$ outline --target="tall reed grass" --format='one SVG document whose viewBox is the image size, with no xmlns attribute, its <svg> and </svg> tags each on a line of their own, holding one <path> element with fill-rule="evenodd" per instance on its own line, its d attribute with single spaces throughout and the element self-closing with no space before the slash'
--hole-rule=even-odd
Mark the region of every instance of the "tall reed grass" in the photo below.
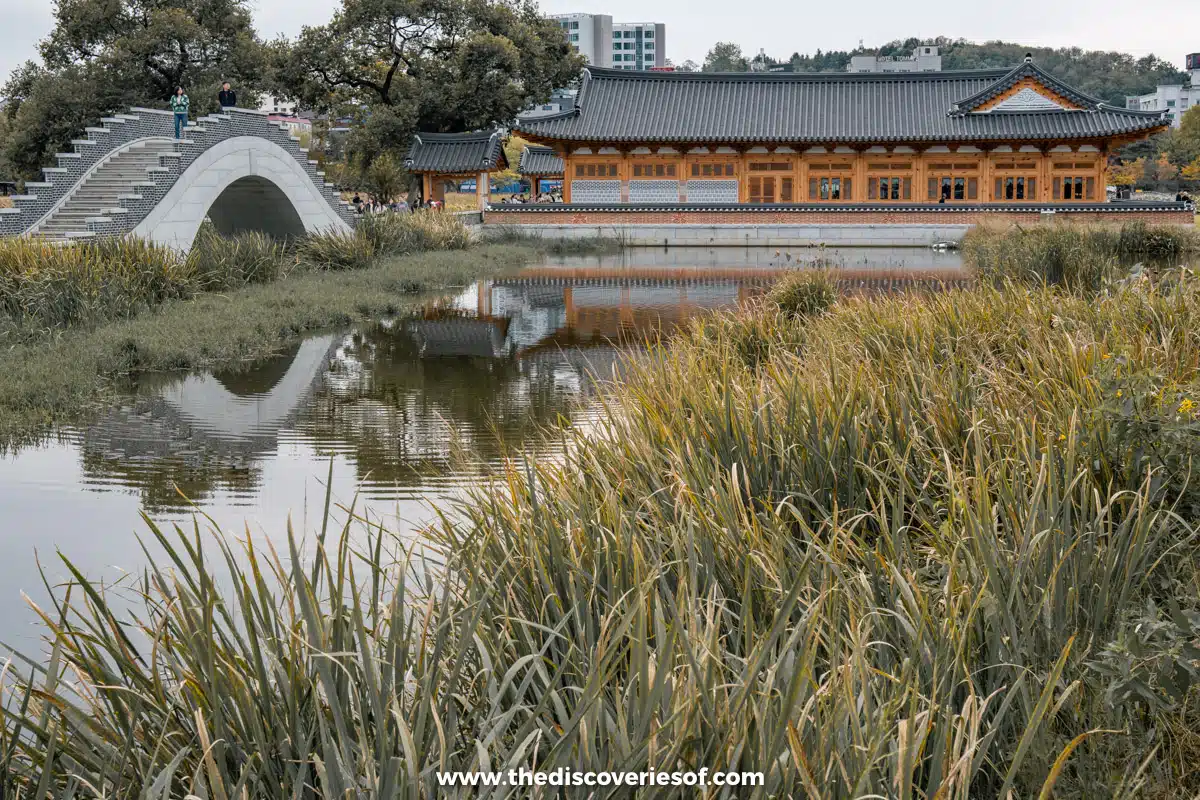
<svg viewBox="0 0 1200 800">
<path fill-rule="evenodd" d="M 46 331 L 133 317 L 168 300 L 192 297 L 201 292 L 229 290 L 282 279 L 298 269 L 339 270 L 368 268 L 380 258 L 432 251 L 465 249 L 472 243 L 469 231 L 454 216 L 426 212 L 407 215 L 390 215 L 368 218 L 352 232 L 315 234 L 296 242 L 276 242 L 264 234 L 249 232 L 226 238 L 206 223 L 186 258 L 170 249 L 132 238 L 99 240 L 80 244 L 64 245 L 23 238 L 0 239 L 0 335 L 21 339 L 43 335 Z"/>
<path fill-rule="evenodd" d="M 429 532 L 441 571 L 407 555 L 387 557 L 396 544 L 377 526 L 360 532 L 326 521 L 311 558 L 292 534 L 286 554 L 191 530 L 150 529 L 152 564 L 129 590 L 140 600 L 134 621 L 126 624 L 107 590 L 80 575 L 42 615 L 51 655 L 15 660 L 7 671 L 0 767 L 3 797 L 372 797 L 481 796 L 437 787 L 440 770 L 694 770 L 702 767 L 763 772 L 767 785 L 735 796 L 841 798 L 1194 797 L 1200 790 L 1200 690 L 1200 496 L 1195 488 L 1200 292 L 1186 279 L 1166 288 L 1132 285 L 1098 296 L 1008 285 L 934 295 L 845 299 L 817 315 L 793 318 L 773 304 L 695 324 L 680 340 L 633 363 L 600 409 L 596 428 L 571 434 L 562 462 L 512 462 L 496 485 L 475 490 Z M 768 341 L 755 359 L 744 359 L 745 327 Z M 692 797 L 694 791 L 665 788 L 645 796 Z M 500 787 L 487 796 L 532 796 L 529 790 Z M 212 579 L 215 564 L 233 576 L 224 587 Z"/>
<path fill-rule="evenodd" d="M 1122 277 L 1131 263 L 1138 261 L 1174 267 L 1179 265 L 1179 259 L 1200 254 L 1200 230 L 1176 225 L 1151 225 L 1138 221 L 1117 226 L 1068 224 L 1025 226 L 977 226 L 968 233 L 963 243 L 964 259 L 983 277 L 994 280 L 1042 281 L 1085 290 L 1097 290 L 1106 283 Z"/>
</svg>

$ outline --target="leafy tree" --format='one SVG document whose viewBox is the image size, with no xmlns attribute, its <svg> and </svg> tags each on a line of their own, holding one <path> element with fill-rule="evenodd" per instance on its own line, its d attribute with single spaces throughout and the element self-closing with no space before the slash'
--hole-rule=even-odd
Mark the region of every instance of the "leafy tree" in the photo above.
<svg viewBox="0 0 1200 800">
<path fill-rule="evenodd" d="M 1168 183 L 1177 179 L 1180 174 L 1179 168 L 1173 165 L 1164 151 L 1157 158 L 1146 170 L 1146 179 L 1155 183 L 1160 184 Z"/>
<path fill-rule="evenodd" d="M 1181 176 L 1186 180 L 1194 182 L 1200 182 L 1200 157 L 1197 157 L 1194 161 L 1183 167 L 1181 171 Z"/>
<path fill-rule="evenodd" d="M 398 160 L 390 153 L 385 153 L 373 160 L 365 171 L 363 182 L 374 201 L 382 203 L 391 203 L 407 186 L 410 178 Z"/>
<path fill-rule="evenodd" d="M 252 101 L 263 71 L 265 52 L 252 27 L 248 0 L 59 0 L 55 5 L 55 28 L 40 44 L 41 63 L 30 62 L 15 71 L 2 92 L 12 129 L 4 145 L 6 155 L 18 171 L 30 176 L 84 127 L 135 104 L 162 108 L 176 86 L 183 86 L 191 98 L 193 109 L 201 113 L 217 109 L 216 92 L 224 79 L 237 85 L 244 102 Z"/>
<path fill-rule="evenodd" d="M 1143 180 L 1146 172 L 1146 158 L 1140 158 L 1117 165 L 1109 170 L 1109 179 L 1115 186 L 1134 186 Z"/>
<path fill-rule="evenodd" d="M 1200 104 L 1188 110 L 1182 117 L 1180 127 L 1171 133 L 1169 139 L 1164 145 L 1163 149 L 1174 164 L 1181 167 L 1188 165 L 1200 158 Z"/>
<path fill-rule="evenodd" d="M 676 71 L 681 72 L 695 72 L 702 71 L 700 67 L 695 61 L 688 59 L 676 66 Z"/>
<path fill-rule="evenodd" d="M 497 173 L 493 173 L 493 179 L 499 183 L 510 183 L 521 178 L 518 171 L 519 161 L 522 152 L 529 142 L 517 135 L 511 135 L 504 141 L 504 152 L 509 165 L 508 169 Z"/>
<path fill-rule="evenodd" d="M 740 46 L 731 42 L 718 42 L 707 54 L 702 68 L 703 72 L 745 72 L 750 70 L 750 62 L 743 54 Z"/>
<path fill-rule="evenodd" d="M 570 45 L 559 24 L 543 17 L 532 0 L 344 0 L 327 25 L 305 28 L 295 42 L 280 40 L 271 46 L 276 90 L 314 109 L 352 117 L 355 123 L 347 151 L 368 163 L 382 152 L 404 153 L 414 132 L 455 132 L 506 124 L 531 105 L 548 100 L 553 89 L 575 83 L 585 62 Z"/>
</svg>

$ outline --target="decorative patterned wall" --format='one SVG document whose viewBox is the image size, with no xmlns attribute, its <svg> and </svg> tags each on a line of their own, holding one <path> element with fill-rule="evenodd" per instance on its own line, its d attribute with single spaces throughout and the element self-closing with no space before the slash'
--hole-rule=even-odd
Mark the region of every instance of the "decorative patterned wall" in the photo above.
<svg viewBox="0 0 1200 800">
<path fill-rule="evenodd" d="M 629 202 L 636 203 L 640 202 L 647 203 L 668 203 L 675 204 L 680 201 L 679 190 L 679 182 L 671 180 L 630 180 L 629 185 Z"/>
<path fill-rule="evenodd" d="M 617 180 L 575 180 L 570 183 L 571 201 L 577 203 L 621 203 L 621 182 Z"/>
<path fill-rule="evenodd" d="M 694 179 L 687 182 L 687 203 L 737 203 L 739 199 L 738 181 L 734 179 L 724 180 L 698 180 Z"/>
</svg>

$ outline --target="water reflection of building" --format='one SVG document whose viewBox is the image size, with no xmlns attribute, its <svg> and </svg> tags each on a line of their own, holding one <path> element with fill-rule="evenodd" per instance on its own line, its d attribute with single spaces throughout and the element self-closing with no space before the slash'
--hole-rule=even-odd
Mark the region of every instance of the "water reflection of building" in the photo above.
<svg viewBox="0 0 1200 800">
<path fill-rule="evenodd" d="M 482 466 L 529 443 L 564 418 L 572 418 L 595 389 L 595 376 L 611 377 L 627 350 L 703 312 L 733 307 L 766 290 L 782 269 L 771 265 L 695 267 L 627 264 L 616 268 L 601 264 L 528 269 L 516 278 L 479 283 L 452 303 L 412 317 L 362 325 L 348 332 L 309 338 L 288 353 L 245 370 L 144 381 L 125 403 L 81 435 L 84 468 L 90 482 L 135 488 L 150 509 L 182 505 L 176 485 L 196 502 L 222 491 L 249 502 L 257 495 L 266 462 L 311 458 L 313 473 L 332 455 L 351 461 L 367 492 L 388 496 L 448 481 L 460 481 L 472 470 L 458 460 L 460 446 Z M 873 291 L 929 282 L 933 286 L 959 273 L 945 270 L 920 279 L 905 271 L 845 269 L 842 274 L 845 285 Z"/>
</svg>

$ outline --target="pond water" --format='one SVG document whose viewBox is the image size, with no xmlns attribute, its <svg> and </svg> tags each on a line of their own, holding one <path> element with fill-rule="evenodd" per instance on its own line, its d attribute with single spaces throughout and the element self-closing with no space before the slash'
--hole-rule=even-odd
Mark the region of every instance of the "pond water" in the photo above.
<svg viewBox="0 0 1200 800">
<path fill-rule="evenodd" d="M 611 376 L 624 351 L 696 314 L 735 306 L 766 290 L 782 269 L 821 258 L 843 266 L 850 287 L 873 291 L 962 277 L 958 254 L 918 250 L 634 249 L 610 257 L 551 257 L 506 278 L 484 281 L 433 301 L 413 317 L 382 320 L 310 336 L 279 357 L 240 371 L 142 377 L 127 387 L 120 404 L 86 427 L 60 429 L 43 444 L 0 458 L 0 641 L 27 647 L 37 632 L 19 594 L 44 597 L 38 561 L 53 581 L 66 574 L 55 553 L 60 550 L 88 575 L 112 580 L 145 564 L 137 537 L 146 531 L 141 513 L 163 523 L 186 522 L 199 510 L 228 532 L 249 532 L 285 546 L 288 515 L 298 531 L 312 531 L 319 521 L 331 464 L 334 502 L 350 504 L 407 536 L 431 519 L 433 507 L 494 472 L 506 452 L 553 456 L 557 446 L 541 434 L 548 425 L 582 425 L 591 417 L 596 385 L 593 375 Z M 462 460 L 460 446 L 475 455 Z"/>
</svg>

